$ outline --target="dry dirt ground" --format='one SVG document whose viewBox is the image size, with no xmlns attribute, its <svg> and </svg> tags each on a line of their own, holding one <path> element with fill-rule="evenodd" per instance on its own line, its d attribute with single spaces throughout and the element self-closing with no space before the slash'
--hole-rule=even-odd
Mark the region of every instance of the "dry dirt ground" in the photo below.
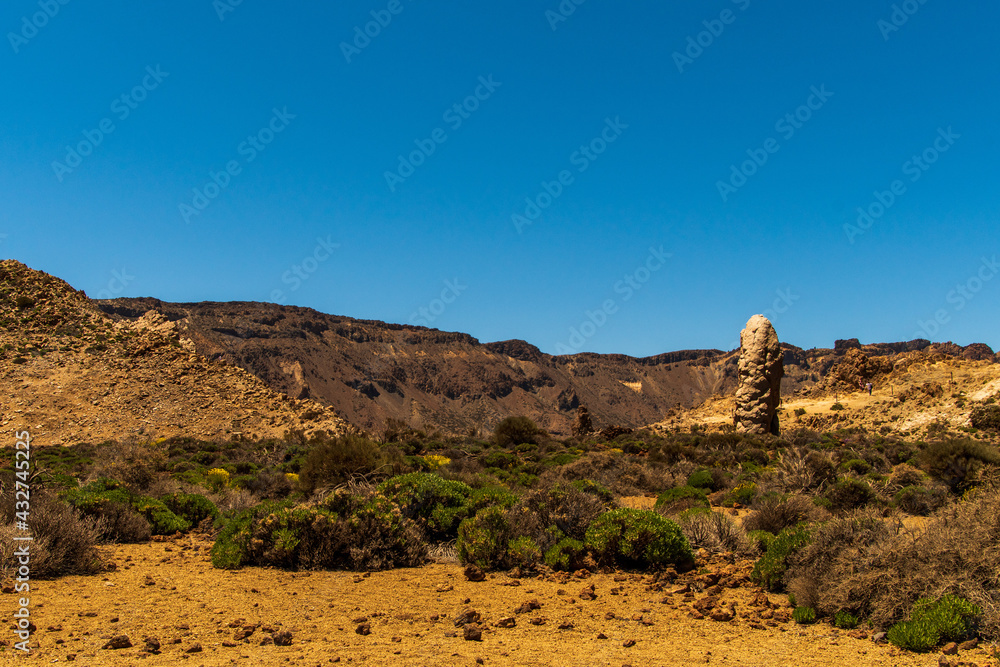
<svg viewBox="0 0 1000 667">
<path fill-rule="evenodd" d="M 104 548 L 118 568 L 103 575 L 34 582 L 31 594 L 32 618 L 37 628 L 27 657 L 9 646 L 0 649 L 0 665 L 72 663 L 87 665 L 327 665 L 331 664 L 443 666 L 484 664 L 498 666 L 739 665 L 752 666 L 847 665 L 856 666 L 938 665 L 938 654 L 905 654 L 886 644 L 850 636 L 824 623 L 806 627 L 778 620 L 790 611 L 784 596 L 763 596 L 750 583 L 720 591 L 721 608 L 736 602 L 736 618 L 728 622 L 692 618 L 692 603 L 706 597 L 704 569 L 656 585 L 648 575 L 621 574 L 513 579 L 501 572 L 481 582 L 469 582 L 456 562 L 361 575 L 348 572 L 295 573 L 254 567 L 234 572 L 215 570 L 208 561 L 209 537 L 191 535 L 158 542 Z M 482 641 L 466 640 L 454 620 L 468 608 L 481 614 Z M 708 568 L 736 581 L 749 570 L 746 564 L 713 561 Z M 981 647 L 958 656 L 965 664 L 995 665 Z M 114 636 L 127 635 L 133 647 L 114 650 L 101 648 Z M 0 595 L 3 616 L 10 619 L 15 609 L 15 594 Z M 290 646 L 270 644 L 271 631 L 290 631 Z M 146 653 L 146 636 L 158 639 L 160 654 Z M 535 599 L 541 608 L 517 614 L 516 608 Z M 496 627 L 503 618 L 514 618 L 514 627 Z M 13 631 L 7 623 L 5 642 L 13 644 Z M 370 635 L 355 632 L 367 619 Z M 581 594 L 592 584 L 596 599 Z M 688 582 L 691 593 L 677 592 Z M 770 600 L 774 609 L 760 606 Z"/>
</svg>

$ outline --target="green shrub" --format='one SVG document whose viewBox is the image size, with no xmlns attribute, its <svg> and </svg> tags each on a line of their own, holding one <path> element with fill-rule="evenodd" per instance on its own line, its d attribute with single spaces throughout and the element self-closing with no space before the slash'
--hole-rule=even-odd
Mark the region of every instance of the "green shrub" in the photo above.
<svg viewBox="0 0 1000 667">
<path fill-rule="evenodd" d="M 396 503 L 405 516 L 413 520 L 424 529 L 432 538 L 443 539 L 455 537 L 459 525 L 469 514 L 469 502 L 473 493 L 471 488 L 462 482 L 445 479 L 433 473 L 416 472 L 391 478 L 379 485 L 378 490 L 390 500 Z"/>
<path fill-rule="evenodd" d="M 614 500 L 614 494 L 606 487 L 599 483 L 589 479 L 571 481 L 571 485 L 579 490 L 597 497 L 606 504 L 611 504 Z"/>
<path fill-rule="evenodd" d="M 508 544 L 508 562 L 513 566 L 530 569 L 535 568 L 542 559 L 542 554 L 540 549 L 535 541 L 526 535 L 512 539 Z"/>
<path fill-rule="evenodd" d="M 501 447 L 510 448 L 523 443 L 532 443 L 537 444 L 544 432 L 539 429 L 536 424 L 527 417 L 519 416 L 504 418 L 494 429 L 494 442 Z"/>
<path fill-rule="evenodd" d="M 905 621 L 893 625 L 887 633 L 887 640 L 896 646 L 905 650 L 917 652 L 925 652 L 931 650 L 940 643 L 940 636 L 932 625 L 925 621 Z"/>
<path fill-rule="evenodd" d="M 850 471 L 860 475 L 864 475 L 870 472 L 872 468 L 871 464 L 862 459 L 851 459 L 844 462 L 840 465 L 840 469 L 846 471 Z"/>
<path fill-rule="evenodd" d="M 894 495 L 893 504 L 900 509 L 908 513 L 915 515 L 927 516 L 943 504 L 944 499 L 922 486 L 906 486 Z"/>
<path fill-rule="evenodd" d="M 758 488 L 755 483 L 746 481 L 739 484 L 727 493 L 723 501 L 722 505 L 732 506 L 736 504 L 746 506 L 751 504 L 757 496 Z"/>
<path fill-rule="evenodd" d="M 129 506 L 148 521 L 152 535 L 166 535 L 185 531 L 191 528 L 191 522 L 175 514 L 160 500 L 137 494 L 131 491 L 118 481 L 104 478 L 91 483 L 81 488 L 68 490 L 65 495 L 66 501 L 81 511 L 84 515 L 99 518 L 107 514 L 120 515 L 122 505 Z M 112 540 L 114 536 L 104 535 Z"/>
<path fill-rule="evenodd" d="M 848 630 L 855 629 L 859 624 L 859 618 L 850 612 L 845 610 L 843 610 L 836 613 L 834 619 L 834 625 L 838 628 Z"/>
<path fill-rule="evenodd" d="M 518 495 L 509 490 L 504 487 L 492 485 L 473 490 L 468 504 L 470 516 L 485 508 L 495 506 L 507 509 L 515 505 L 519 499 Z"/>
<path fill-rule="evenodd" d="M 572 571 L 580 568 L 587 553 L 586 548 L 583 542 L 570 538 L 564 538 L 559 541 L 545 553 L 544 559 L 546 564 L 554 570 Z"/>
<path fill-rule="evenodd" d="M 747 536 L 753 546 L 754 544 L 760 553 L 766 553 L 776 538 L 776 536 L 768 531 L 760 530 L 747 531 Z"/>
<path fill-rule="evenodd" d="M 661 568 L 669 565 L 690 566 L 693 562 L 693 551 L 678 525 L 653 511 L 622 508 L 603 514 L 587 529 L 585 543 L 598 561 L 626 567 L 649 568 Z"/>
<path fill-rule="evenodd" d="M 348 434 L 333 440 L 321 442 L 309 450 L 299 472 L 299 483 L 303 491 L 308 495 L 313 493 L 319 488 L 336 486 L 350 480 L 355 476 L 362 476 L 374 473 L 385 463 L 385 459 L 377 444 L 363 436 Z"/>
<path fill-rule="evenodd" d="M 163 496 L 161 500 L 167 508 L 175 514 L 193 525 L 198 525 L 204 520 L 210 518 L 214 519 L 218 514 L 218 509 L 209 499 L 201 495 L 177 492 Z"/>
<path fill-rule="evenodd" d="M 520 462 L 517 456 L 511 453 L 504 451 L 492 451 L 482 459 L 483 465 L 488 468 L 497 468 L 503 470 L 510 470 L 519 467 Z"/>
<path fill-rule="evenodd" d="M 846 511 L 863 507 L 876 499 L 876 495 L 867 482 L 848 478 L 839 482 L 827 492 L 826 496 L 834 510 Z"/>
<path fill-rule="evenodd" d="M 751 574 L 751 580 L 772 591 L 779 591 L 783 584 L 783 578 L 788 566 L 788 559 L 809 543 L 810 535 L 810 530 L 808 526 L 802 524 L 782 530 L 767 547 L 766 551 L 756 562 Z"/>
<path fill-rule="evenodd" d="M 1000 452 L 994 447 L 969 439 L 950 439 L 929 444 L 920 454 L 921 465 L 928 473 L 944 482 L 954 492 L 961 493 L 974 485 L 979 471 L 985 464 L 1000 465 Z"/>
<path fill-rule="evenodd" d="M 802 625 L 814 623 L 816 619 L 816 611 L 812 607 L 804 606 L 797 606 L 793 612 L 793 620 L 798 624 Z"/>
<path fill-rule="evenodd" d="M 801 416 L 806 414 L 806 409 L 801 407 L 800 408 L 796 408 L 794 411 L 794 415 L 797 416 Z"/>
<path fill-rule="evenodd" d="M 655 508 L 667 510 L 680 509 L 687 509 L 688 507 L 700 505 L 708 508 L 709 504 L 707 496 L 704 490 L 689 486 L 681 486 L 663 491 L 658 497 L 655 504 Z"/>
<path fill-rule="evenodd" d="M 702 489 L 710 489 L 713 485 L 713 479 L 711 470 L 702 468 L 696 470 L 690 474 L 687 480 L 687 486 Z"/>
<path fill-rule="evenodd" d="M 911 620 L 895 624 L 887 634 L 888 641 L 903 649 L 919 652 L 928 651 L 942 642 L 962 641 L 972 634 L 976 618 L 982 614 L 982 609 L 960 597 L 952 595 L 946 595 L 938 599 L 924 598 L 917 601 L 911 613 Z"/>
<path fill-rule="evenodd" d="M 484 569 L 504 569 L 508 562 L 508 549 L 511 538 L 510 527 L 503 509 L 499 507 L 489 507 L 460 523 L 456 545 L 461 562 L 474 564 Z"/>
<path fill-rule="evenodd" d="M 33 307 L 35 305 L 35 301 L 31 298 L 23 295 L 15 298 L 15 304 L 18 309 L 25 309 Z"/>
<path fill-rule="evenodd" d="M 838 402 L 836 402 L 831 406 L 831 410 L 836 411 L 840 411 L 845 409 L 845 407 L 842 403 Z"/>
<path fill-rule="evenodd" d="M 411 567 L 422 564 L 426 555 L 426 544 L 421 540 L 414 524 L 403 516 L 395 504 L 377 493 L 355 493 L 339 490 L 317 504 L 293 506 L 287 501 L 264 503 L 229 518 L 220 532 L 212 551 L 212 562 L 217 567 L 231 569 L 246 565 L 273 566 L 292 569 L 331 569 L 378 570 L 396 567 Z"/>
</svg>

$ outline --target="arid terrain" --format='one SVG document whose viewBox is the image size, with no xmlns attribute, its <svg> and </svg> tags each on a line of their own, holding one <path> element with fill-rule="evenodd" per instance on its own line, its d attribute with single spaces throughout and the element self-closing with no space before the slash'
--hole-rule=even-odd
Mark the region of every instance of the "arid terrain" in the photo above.
<svg viewBox="0 0 1000 667">
<path fill-rule="evenodd" d="M 68 577 L 52 582 L 39 582 L 33 593 L 38 647 L 28 658 L 13 654 L 9 646 L 0 653 L 2 664 L 75 662 L 88 665 L 326 665 L 331 663 L 381 665 L 614 666 L 626 664 L 652 666 L 721 664 L 754 667 L 791 667 L 796 665 L 937 666 L 937 655 L 907 654 L 883 642 L 874 644 L 868 631 L 841 631 L 824 624 L 801 626 L 780 619 L 790 614 L 786 596 L 765 594 L 745 583 L 739 588 L 723 588 L 720 606 L 735 605 L 736 619 L 725 621 L 692 618 L 692 603 L 704 598 L 713 572 L 727 579 L 744 579 L 749 564 L 711 560 L 704 574 L 681 575 L 676 581 L 652 583 L 653 576 L 627 573 L 516 579 L 500 573 L 482 582 L 467 581 L 459 564 L 452 562 L 361 575 L 348 572 L 288 572 L 257 567 L 231 573 L 214 569 L 205 557 L 211 542 L 200 535 L 147 544 L 107 547 L 118 569 L 100 577 Z M 454 620 L 469 608 L 482 616 L 482 641 L 466 641 Z M 994 665 L 983 647 L 959 655 L 967 664 Z M 291 646 L 274 646 L 270 634 L 287 630 L 292 634 Z M 133 647 L 114 650 L 101 647 L 124 633 Z M 146 638 L 157 639 L 159 654 L 146 651 Z M 4 595 L 4 614 L 13 613 L 12 595 Z M 522 604 L 536 600 L 540 608 L 517 613 Z M 579 596 L 592 585 L 595 600 Z M 496 627 L 504 619 L 513 619 L 514 627 Z M 371 634 L 355 632 L 366 622 Z M 760 618 L 770 608 L 771 619 Z"/>
<path fill-rule="evenodd" d="M 73 450 L 57 479 L 77 494 L 75 508 L 116 488 L 84 490 L 107 471 L 141 469 L 128 512 L 148 511 L 154 499 L 193 493 L 232 516 L 260 501 L 288 500 L 281 511 L 293 512 L 321 486 L 304 487 L 309 450 L 344 442 L 369 449 L 368 464 L 326 481 L 328 489 L 344 481 L 449 466 L 449 479 L 478 485 L 504 484 L 522 493 L 572 480 L 615 497 L 604 504 L 652 511 L 662 490 L 689 489 L 726 517 L 741 521 L 755 513 L 734 494 L 761 489 L 807 504 L 809 516 L 831 517 L 831 496 L 842 485 L 872 485 L 861 503 L 898 513 L 898 493 L 916 487 L 936 504 L 921 515 L 904 515 L 901 524 L 916 535 L 952 489 L 914 468 L 920 457 L 902 440 L 971 433 L 982 443 L 996 442 L 996 434 L 971 427 L 972 406 L 993 402 L 1000 391 L 1000 363 L 988 346 L 922 342 L 864 345 L 848 339 L 829 349 L 804 350 L 785 343 L 780 427 L 807 434 L 801 446 L 777 439 L 730 444 L 738 351 L 681 351 L 643 359 L 590 353 L 555 358 L 520 340 L 483 344 L 464 334 L 327 315 L 306 309 L 251 303 L 170 304 L 147 298 L 94 302 L 62 281 L 9 260 L 1 263 L 0 324 L 0 424 L 8 434 L 30 429 L 35 447 Z M 0 641 L 0 664 L 75 662 L 87 665 L 369 664 L 374 665 L 937 665 L 940 654 L 901 651 L 863 622 L 856 630 L 793 622 L 790 598 L 750 580 L 754 557 L 717 548 L 698 550 L 694 569 L 641 571 L 603 566 L 566 572 L 542 566 L 539 574 L 498 567 L 482 581 L 468 580 L 455 548 L 456 526 L 433 545 L 426 565 L 369 572 L 282 569 L 251 562 L 233 570 L 213 566 L 209 553 L 220 532 L 210 519 L 186 532 L 157 531 L 151 522 L 132 544 L 101 543 L 101 572 L 32 580 L 32 653 L 14 652 L 13 625 Z M 806 444 L 820 453 L 827 479 L 809 487 L 786 487 L 781 466 L 809 461 Z M 496 426 L 523 415 L 543 428 L 502 445 Z M 952 655 L 952 664 L 999 665 L 985 644 Z M 152 462 L 118 461 L 108 453 L 127 441 L 131 453 L 148 445 Z M 557 440 L 573 431 L 580 406 L 588 407 L 595 427 L 579 437 Z M 3 615 L 10 620 L 20 598 L 7 579 L 0 595 Z M 369 433 L 361 445 L 336 436 Z M 819 432 L 844 433 L 843 439 L 820 440 Z M 698 453 L 710 434 L 715 450 Z M 705 487 L 690 489 L 699 473 Z M 870 397 L 858 381 L 874 384 Z"/>
</svg>

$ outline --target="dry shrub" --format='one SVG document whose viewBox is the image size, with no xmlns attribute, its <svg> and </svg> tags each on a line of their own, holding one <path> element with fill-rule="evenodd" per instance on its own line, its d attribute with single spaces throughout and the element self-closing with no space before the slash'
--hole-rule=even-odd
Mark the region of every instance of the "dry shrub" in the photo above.
<svg viewBox="0 0 1000 667">
<path fill-rule="evenodd" d="M 582 541 L 590 524 L 609 507 L 595 495 L 581 490 L 568 483 L 561 483 L 529 491 L 507 512 L 507 518 L 513 535 L 531 537 L 544 553 L 564 537 Z"/>
<path fill-rule="evenodd" d="M 763 530 L 776 535 L 786 528 L 793 526 L 802 521 L 816 521 L 825 519 L 829 516 L 827 512 L 813 503 L 808 497 L 797 495 L 786 498 L 774 494 L 758 497 L 752 504 L 753 513 L 744 519 L 742 525 L 744 530 L 748 531 Z"/>
<path fill-rule="evenodd" d="M 131 490 L 137 493 L 147 494 L 151 486 L 166 469 L 167 461 L 167 453 L 163 443 L 150 443 L 141 441 L 135 438 L 131 438 L 111 446 L 104 446 L 97 448 L 93 467 L 87 481 L 105 478 L 121 481 Z"/>
<path fill-rule="evenodd" d="M 43 579 L 72 574 L 87 575 L 101 571 L 103 567 L 96 549 L 98 528 L 96 520 L 82 517 L 77 511 L 48 492 L 36 491 L 32 496 L 28 523 L 34 540 L 30 543 L 30 577 Z M 0 520 L 3 526 L 0 530 L 0 573 L 6 578 L 15 573 L 19 565 L 15 550 L 23 544 L 12 537 L 25 534 L 14 528 L 15 512 L 13 496 L 9 493 L 0 504 Z"/>
<path fill-rule="evenodd" d="M 708 510 L 695 510 L 684 513 L 679 519 L 679 524 L 683 533 L 694 549 L 702 548 L 712 551 L 735 553 L 741 555 L 749 555 L 755 552 L 755 547 L 749 539 L 744 529 L 730 517 L 722 513 Z"/>
<path fill-rule="evenodd" d="M 592 480 L 608 488 L 617 496 L 639 495 L 649 492 L 657 492 L 672 485 L 673 477 L 665 470 L 641 463 L 623 455 L 607 452 L 595 453 L 569 464 L 548 470 L 541 477 L 542 482 L 550 485 L 561 481 Z"/>
<path fill-rule="evenodd" d="M 144 543 L 149 541 L 151 536 L 151 524 L 129 504 L 118 502 L 109 502 L 104 504 L 97 519 L 98 534 L 102 541 L 118 543 Z"/>
<path fill-rule="evenodd" d="M 822 490 L 837 477 L 837 470 L 831 453 L 810 450 L 803 448 L 789 448 L 779 452 L 773 470 L 768 470 L 761 478 L 759 486 L 762 490 L 796 494 Z"/>
<path fill-rule="evenodd" d="M 889 476 L 889 484 L 894 490 L 898 490 L 908 486 L 921 486 L 927 476 L 918 469 L 906 463 L 901 463 L 893 468 Z"/>
<path fill-rule="evenodd" d="M 219 510 L 223 512 L 231 511 L 240 512 L 250 508 L 258 504 L 259 500 L 252 492 L 246 489 L 237 487 L 228 487 L 223 489 L 217 494 L 212 494 L 209 497 L 216 505 Z"/>
<path fill-rule="evenodd" d="M 1000 488 L 995 483 L 969 493 L 965 500 L 945 508 L 933 515 L 922 532 L 904 532 L 898 519 L 882 520 L 875 510 L 863 510 L 825 524 L 816 531 L 812 543 L 799 554 L 788 573 L 788 587 L 803 604 L 809 604 L 825 615 L 846 609 L 884 629 L 905 618 L 916 601 L 923 597 L 937 598 L 950 593 L 964 598 L 983 608 L 981 633 L 994 640 L 1000 638 L 1000 548 Z"/>
</svg>

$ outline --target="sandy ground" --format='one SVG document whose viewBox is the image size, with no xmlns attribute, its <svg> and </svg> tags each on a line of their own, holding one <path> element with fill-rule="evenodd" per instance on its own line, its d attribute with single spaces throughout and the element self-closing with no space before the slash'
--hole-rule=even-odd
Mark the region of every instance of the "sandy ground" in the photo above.
<svg viewBox="0 0 1000 667">
<path fill-rule="evenodd" d="M 649 575 L 603 573 L 583 578 L 513 579 L 499 572 L 483 582 L 468 582 L 457 562 L 362 575 L 348 572 L 295 573 L 254 567 L 231 573 L 214 569 L 208 561 L 209 540 L 196 534 L 169 541 L 106 548 L 119 568 L 104 575 L 34 582 L 31 597 L 32 618 L 37 627 L 29 656 L 7 647 L 0 649 L 0 665 L 65 663 L 89 665 L 314 665 L 345 664 L 429 666 L 434 665 L 559 666 L 604 665 L 691 665 L 722 664 L 767 667 L 801 665 L 938 665 L 938 654 L 905 654 L 888 645 L 853 637 L 826 624 L 799 626 L 792 622 L 762 621 L 751 604 L 758 591 L 750 585 L 722 590 L 721 601 L 736 603 L 736 619 L 726 622 L 692 618 L 690 604 L 706 595 L 696 580 L 689 595 L 673 592 L 705 571 L 693 572 L 657 591 Z M 482 615 L 482 641 L 467 641 L 453 620 L 469 607 Z M 270 630 L 292 632 L 291 646 L 260 645 Z M 982 666 L 994 664 L 980 648 L 958 657 Z M 114 635 L 127 635 L 133 647 L 114 650 L 102 648 Z M 0 595 L 3 613 L 10 620 L 18 595 Z M 783 596 L 771 595 L 776 619 L 789 610 Z M 145 653 L 145 637 L 154 637 L 160 642 L 160 655 Z M 520 614 L 514 611 L 528 600 L 537 600 L 541 608 Z M 593 583 L 596 599 L 586 600 L 579 594 Z M 502 618 L 515 618 L 515 627 L 495 627 Z M 364 619 L 370 624 L 370 635 L 355 632 Z M 254 630 L 247 640 L 236 639 L 245 626 Z M 14 642 L 12 626 L 6 623 L 7 644 Z"/>
</svg>

